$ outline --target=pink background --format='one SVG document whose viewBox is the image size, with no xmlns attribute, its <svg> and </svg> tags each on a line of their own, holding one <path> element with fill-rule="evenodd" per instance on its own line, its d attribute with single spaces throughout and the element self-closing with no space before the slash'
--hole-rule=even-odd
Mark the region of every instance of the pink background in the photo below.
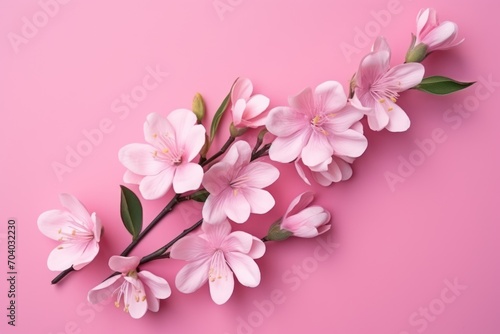
<svg viewBox="0 0 500 334">
<path fill-rule="evenodd" d="M 312 1 L 220 0 L 231 8 L 219 16 L 212 0 L 168 1 L 72 1 L 48 8 L 53 17 L 39 15 L 45 1 L 1 0 L 0 7 L 1 208 L 0 213 L 0 333 L 108 333 L 112 332 L 219 333 L 314 333 L 455 334 L 500 332 L 500 265 L 498 128 L 499 124 L 498 11 L 492 1 L 482 0 L 467 3 L 396 0 L 358 1 Z M 230 301 L 219 307 L 210 300 L 207 286 L 188 296 L 175 290 L 157 314 L 149 313 L 138 322 L 110 304 L 93 308 L 86 304 L 86 292 L 108 275 L 107 258 L 120 252 L 130 240 L 119 219 L 119 187 L 124 169 L 117 160 L 117 152 L 126 143 L 143 142 L 142 125 L 148 112 L 167 113 L 175 108 L 190 107 L 192 96 L 201 91 L 212 114 L 237 76 L 251 77 L 256 91 L 270 96 L 272 107 L 286 103 L 287 96 L 330 79 L 346 84 L 379 30 L 393 47 L 393 65 L 402 62 L 420 7 L 436 7 L 441 19 L 456 21 L 466 42 L 451 51 L 432 55 L 425 61 L 427 75 L 447 75 L 463 81 L 491 80 L 495 85 L 481 83 L 451 96 L 438 97 L 412 91 L 398 100 L 413 121 L 410 131 L 400 134 L 367 132 L 369 149 L 354 165 L 355 175 L 350 181 L 327 188 L 315 187 L 318 202 L 333 212 L 333 232 L 320 238 L 331 254 L 315 240 L 291 240 L 278 244 L 269 244 L 266 256 L 257 262 L 262 270 L 262 284 L 254 290 L 237 285 Z M 49 283 L 56 273 L 48 271 L 45 260 L 55 243 L 40 234 L 35 223 L 40 212 L 59 207 L 58 193 L 71 192 L 101 217 L 106 229 L 100 254 L 92 264 L 53 287 Z M 261 236 L 270 224 L 282 214 L 292 197 L 309 188 L 299 180 L 292 165 L 280 166 L 282 178 L 270 188 L 278 205 L 266 216 L 254 217 L 243 228 Z M 7 326 L 6 235 L 8 217 L 17 219 L 17 327 Z M 185 203 L 134 253 L 140 255 L 153 250 L 200 217 L 197 205 Z M 75 149 L 86 138 L 83 134 L 109 119 L 110 130 L 72 170 L 58 179 L 51 166 L 55 162 L 64 163 L 68 147 Z M 150 66 L 170 73 L 132 109 L 119 101 L 121 95 L 139 90 Z M 172 284 L 182 262 L 164 261 L 147 265 L 148 270 L 166 278 Z M 391 189 L 384 174 L 397 173 L 402 158 L 419 164 Z M 15 50 L 8 37 L 23 34 L 24 17 L 32 22 L 34 15 L 40 26 Z M 424 157 L 415 141 L 430 143 L 434 130 L 441 134 L 439 143 Z M 146 221 L 150 220 L 167 199 L 144 202 Z M 347 57 L 340 49 L 348 44 L 357 52 Z M 456 104 L 465 105 L 464 117 L 452 110 Z M 370 35 L 367 42 L 355 33 L 366 29 Z"/>
</svg>

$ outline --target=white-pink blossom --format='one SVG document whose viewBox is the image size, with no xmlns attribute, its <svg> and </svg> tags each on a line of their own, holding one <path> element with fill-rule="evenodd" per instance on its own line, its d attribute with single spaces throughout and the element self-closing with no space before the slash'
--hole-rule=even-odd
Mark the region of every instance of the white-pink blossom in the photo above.
<svg viewBox="0 0 500 334">
<path fill-rule="evenodd" d="M 355 157 L 359 157 L 365 150 L 367 146 L 367 141 L 363 134 L 350 128 L 364 116 L 365 109 L 348 101 L 347 97 L 343 88 L 337 81 L 327 81 L 316 87 L 314 91 L 309 87 L 297 95 L 289 98 L 289 106 L 282 106 L 274 108 L 269 113 L 266 125 L 269 132 L 277 136 L 270 148 L 269 153 L 271 160 L 286 163 L 292 161 L 300 156 L 306 166 L 315 166 L 325 163 L 334 154 Z"/>
<path fill-rule="evenodd" d="M 399 132 L 406 131 L 410 125 L 410 120 L 406 113 L 396 103 L 399 93 L 409 89 L 415 86 L 421 82 L 424 74 L 424 66 L 418 63 L 413 63 L 401 64 L 391 68 L 390 63 L 391 54 L 389 46 L 383 37 L 379 37 L 376 41 L 371 52 L 363 58 L 355 77 L 355 97 L 364 107 L 371 108 L 367 115 L 369 127 L 373 130 L 379 131 L 385 128 L 392 132 Z"/>
<path fill-rule="evenodd" d="M 145 270 L 137 271 L 137 267 L 141 260 L 135 256 L 128 257 L 116 256 L 112 256 L 109 261 L 109 266 L 113 271 L 122 273 L 111 277 L 89 291 L 88 296 L 88 301 L 93 304 L 102 302 L 101 296 L 116 295 L 115 304 L 116 308 L 123 307 L 124 311 L 129 313 L 132 318 L 138 319 L 145 315 L 147 310 L 154 312 L 159 311 L 159 299 L 165 299 L 169 297 L 171 293 L 170 286 L 166 280 L 151 273 Z M 109 293 L 101 293 L 106 290 Z"/>
<path fill-rule="evenodd" d="M 156 199 L 166 194 L 173 184 L 174 192 L 179 193 L 197 189 L 200 185 L 203 177 L 203 170 L 200 165 L 191 161 L 198 155 L 205 142 L 205 129 L 202 124 L 197 124 L 197 118 L 191 110 L 183 109 L 177 109 L 170 113 L 166 118 L 154 113 L 149 114 L 144 125 L 144 133 L 147 144 L 136 143 L 127 145 L 119 151 L 119 161 L 128 169 L 124 177 L 124 182 L 139 184 L 139 189 L 144 199 Z"/>
<path fill-rule="evenodd" d="M 217 304 L 224 304 L 232 295 L 234 288 L 234 280 L 233 273 L 241 284 L 248 287 L 255 287 L 259 285 L 261 279 L 260 270 L 254 260 L 263 256 L 265 252 L 265 244 L 259 239 L 245 232 L 239 231 L 231 232 L 229 221 L 225 220 L 218 224 L 211 224 L 204 222 L 201 227 L 202 233 L 187 236 L 180 240 L 172 246 L 170 253 L 171 258 L 190 262 L 180 270 L 176 277 L 176 286 L 182 293 L 191 293 L 197 290 L 208 281 L 212 299 Z"/>
<path fill-rule="evenodd" d="M 269 98 L 261 94 L 252 95 L 253 89 L 252 82 L 247 78 L 238 78 L 234 84 L 231 91 L 231 101 L 232 105 L 231 108 L 233 120 L 233 125 L 238 128 L 254 128 L 265 125 L 266 117 L 265 111 L 269 105 Z"/>
<path fill-rule="evenodd" d="M 102 226 L 100 221 L 95 212 L 90 214 L 80 201 L 70 194 L 61 194 L 60 199 L 61 203 L 65 210 L 50 210 L 45 212 L 40 215 L 37 221 L 38 228 L 43 234 L 52 239 L 59 241 L 60 243 L 50 254 L 47 261 L 48 269 L 55 271 L 62 271 L 71 267 L 76 270 L 81 269 L 93 260 L 99 251 L 99 244 Z"/>
<path fill-rule="evenodd" d="M 234 143 L 221 161 L 213 165 L 205 174 L 203 180 L 203 186 L 210 193 L 202 209 L 203 218 L 206 222 L 216 224 L 224 221 L 227 217 L 237 223 L 243 223 L 248 220 L 250 213 L 263 214 L 268 212 L 275 204 L 274 198 L 268 191 L 261 189 L 273 183 L 280 176 L 277 168 L 268 163 L 257 161 L 251 162 L 252 149 L 246 141 L 239 141 Z"/>
</svg>

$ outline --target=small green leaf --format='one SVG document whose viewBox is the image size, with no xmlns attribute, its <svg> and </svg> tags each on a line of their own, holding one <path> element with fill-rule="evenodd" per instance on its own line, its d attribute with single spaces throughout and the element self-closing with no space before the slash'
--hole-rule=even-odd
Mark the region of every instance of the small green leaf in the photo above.
<svg viewBox="0 0 500 334">
<path fill-rule="evenodd" d="M 220 122 L 222 118 L 222 117 L 226 110 L 229 103 L 230 97 L 230 92 L 225 98 L 215 114 L 212 121 L 210 132 L 210 142 L 212 142 L 214 138 Z"/>
<path fill-rule="evenodd" d="M 476 82 L 460 82 L 446 77 L 440 76 L 431 76 L 433 77 L 424 78 L 420 84 L 414 88 L 421 91 L 433 94 L 442 95 L 449 94 L 461 90 L 470 86 Z"/>
<path fill-rule="evenodd" d="M 227 109 L 230 99 L 231 92 L 234 85 L 234 82 L 230 90 L 217 110 L 213 118 L 210 131 L 210 143 L 212 143 L 215 137 L 218 127 L 223 115 Z"/>
<path fill-rule="evenodd" d="M 143 216 L 143 212 L 141 203 L 139 199 L 133 191 L 124 186 L 120 185 L 121 189 L 121 195 L 120 210 L 121 218 L 125 227 L 132 236 L 134 241 L 138 236 L 142 230 Z"/>
<path fill-rule="evenodd" d="M 203 189 L 196 192 L 189 196 L 189 197 L 195 201 L 200 202 L 205 202 L 209 195 L 210 195 L 208 191 L 204 189 Z"/>
</svg>

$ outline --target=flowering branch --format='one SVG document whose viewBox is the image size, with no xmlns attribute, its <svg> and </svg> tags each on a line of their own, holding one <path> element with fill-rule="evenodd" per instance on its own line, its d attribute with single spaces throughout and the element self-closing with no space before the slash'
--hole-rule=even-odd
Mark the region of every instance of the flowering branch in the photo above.
<svg viewBox="0 0 500 334">
<path fill-rule="evenodd" d="M 194 292 L 208 282 L 212 299 L 217 304 L 224 304 L 230 297 L 234 289 L 235 277 L 243 286 L 256 287 L 261 282 L 260 269 L 254 260 L 264 256 L 267 241 L 282 241 L 290 237 L 313 238 L 329 230 L 331 214 L 321 206 L 311 205 L 314 194 L 305 191 L 293 200 L 283 216 L 270 225 L 267 235 L 260 239 L 240 230 L 232 231 L 231 221 L 238 224 L 247 222 L 251 214 L 266 214 L 275 206 L 275 198 L 265 189 L 279 178 L 280 172 L 272 163 L 254 160 L 267 156 L 275 163 L 294 163 L 299 176 L 310 186 L 309 174 L 318 185 L 329 186 L 333 183 L 348 180 L 353 174 L 351 164 L 364 153 L 369 143 L 361 121 L 366 117 L 369 128 L 374 131 L 404 132 L 410 127 L 410 118 L 396 102 L 401 94 L 411 89 L 438 95 L 453 93 L 474 84 L 437 75 L 424 77 L 426 68 L 421 62 L 434 52 L 459 45 L 457 24 L 449 21 L 439 23 L 434 9 L 424 9 L 417 15 L 417 28 L 404 63 L 392 66 L 390 46 L 382 36 L 376 39 L 371 51 L 363 57 L 356 72 L 349 82 L 348 95 L 340 82 L 329 80 L 288 98 L 289 106 L 276 106 L 267 112 L 270 102 L 269 97 L 253 93 L 253 83 L 245 77 L 237 79 L 213 116 L 210 128 L 203 127 L 205 105 L 201 94 L 196 94 L 191 109 L 175 109 L 167 117 L 154 113 L 149 114 L 144 125 L 145 143 L 128 144 L 119 151 L 119 160 L 126 168 L 124 182 L 138 185 L 143 198 L 147 200 L 160 199 L 172 189 L 175 195 L 143 231 L 142 204 L 133 191 L 123 186 L 120 212 L 123 223 L 132 236 L 132 241 L 119 256 L 111 257 L 108 264 L 113 273 L 88 293 L 90 303 L 99 303 L 100 290 L 110 288 L 116 296 L 115 306 L 120 306 L 134 318 L 140 318 L 149 310 L 155 312 L 159 310 L 159 299 L 169 298 L 171 291 L 168 281 L 138 267 L 154 260 L 172 258 L 189 262 L 177 274 L 175 284 L 178 290 L 184 293 Z M 71 272 L 82 268 L 92 261 L 99 251 L 101 224 L 95 213 L 90 214 L 77 199 L 67 194 L 61 194 L 61 202 L 65 210 L 51 210 L 41 214 L 38 220 L 39 231 L 61 243 L 49 254 L 48 269 L 62 272 L 51 281 L 54 285 Z M 157 250 L 141 258 L 128 255 L 178 203 L 189 200 L 203 202 L 202 218 Z M 231 110 L 230 136 L 217 153 L 206 157 L 226 110 Z M 252 148 L 247 140 L 235 140 L 249 129 L 262 128 Z M 264 145 L 264 138 L 268 131 L 276 137 Z M 199 155 L 198 164 L 192 161 Z M 191 233 L 199 228 L 199 233 Z"/>
</svg>

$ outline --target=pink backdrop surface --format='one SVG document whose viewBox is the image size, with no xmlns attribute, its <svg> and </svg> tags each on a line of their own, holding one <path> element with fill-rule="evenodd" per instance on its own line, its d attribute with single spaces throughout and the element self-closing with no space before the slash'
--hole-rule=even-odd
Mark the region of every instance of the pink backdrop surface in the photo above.
<svg viewBox="0 0 500 334">
<path fill-rule="evenodd" d="M 2 0 L 0 4 L 0 129 L 1 179 L 0 202 L 0 333 L 221 333 L 238 333 L 439 334 L 500 333 L 500 252 L 499 209 L 500 189 L 499 127 L 500 78 L 497 36 L 500 26 L 495 3 L 481 0 L 466 3 L 398 0 L 354 1 L 179 0 L 171 1 L 34 1 Z M 393 65 L 403 61 L 420 7 L 436 7 L 441 19 L 456 21 L 466 42 L 450 51 L 434 54 L 426 60 L 426 75 L 447 75 L 463 81 L 479 81 L 474 87 L 449 96 L 439 97 L 411 91 L 398 100 L 413 121 L 409 131 L 397 134 L 367 131 L 368 151 L 354 163 L 354 178 L 329 188 L 314 187 L 318 203 L 332 211 L 332 232 L 317 239 L 290 239 L 284 243 L 268 244 L 266 256 L 257 261 L 262 271 L 262 283 L 254 289 L 237 284 L 231 300 L 219 307 L 211 301 L 207 286 L 188 296 L 174 289 L 171 298 L 161 302 L 160 311 L 136 320 L 110 304 L 91 307 L 86 301 L 86 293 L 108 275 L 107 259 L 127 246 L 130 237 L 121 224 L 119 213 L 119 188 L 124 170 L 116 155 L 124 144 L 143 141 L 142 125 L 148 112 L 167 113 L 175 108 L 190 107 L 193 94 L 201 92 L 212 114 L 237 76 L 251 77 L 256 91 L 270 96 L 272 106 L 284 105 L 288 96 L 327 80 L 341 81 L 345 87 L 378 32 L 386 37 L 393 50 Z M 56 243 L 40 234 L 35 223 L 40 212 L 60 207 L 58 193 L 70 192 L 101 216 L 105 229 L 99 255 L 93 263 L 54 287 L 49 283 L 56 273 L 48 271 L 45 260 Z M 281 165 L 281 178 L 269 188 L 278 203 L 266 217 L 254 216 L 243 228 L 260 236 L 281 215 L 292 198 L 310 188 L 299 179 L 292 165 Z M 155 249 L 201 216 L 197 204 L 182 204 L 134 253 L 140 255 Z M 10 217 L 17 221 L 16 294 L 16 328 L 8 325 L 7 223 Z M 68 152 L 82 146 L 87 134 L 100 127 L 106 132 L 63 175 L 54 173 L 53 163 L 65 164 Z M 176 260 L 148 264 L 148 269 L 174 283 L 175 274 L 183 264 Z M 151 71 L 150 90 L 128 105 L 122 97 L 138 91 Z M 153 218 L 166 199 L 144 202 L 146 222 Z M 399 181 L 391 185 L 385 177 L 390 173 L 401 175 Z M 214 9 L 216 3 L 227 5 L 222 13 Z"/>
</svg>

